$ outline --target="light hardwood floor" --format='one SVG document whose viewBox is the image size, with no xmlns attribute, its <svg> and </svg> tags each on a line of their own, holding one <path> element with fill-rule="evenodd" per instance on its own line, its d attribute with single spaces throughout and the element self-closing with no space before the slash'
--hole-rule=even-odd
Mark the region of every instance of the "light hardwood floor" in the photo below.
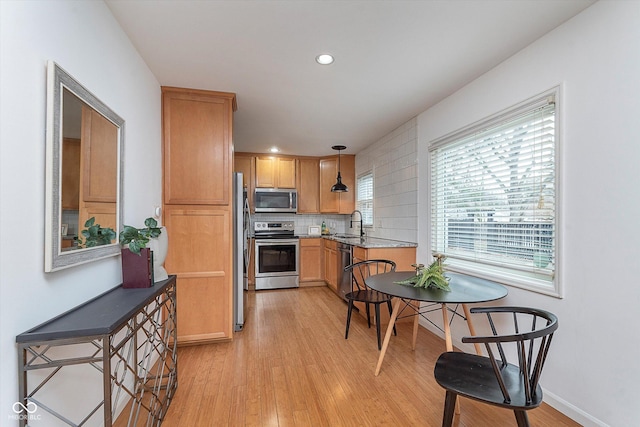
<svg viewBox="0 0 640 427">
<path fill-rule="evenodd" d="M 163 426 L 406 426 L 440 426 L 445 392 L 436 384 L 433 375 L 434 362 L 445 347 L 443 340 L 420 327 L 416 351 L 411 350 L 411 324 L 403 324 L 398 326 L 398 336 L 392 339 L 379 376 L 373 374 L 378 355 L 374 328 L 368 329 L 362 316 L 354 316 L 348 341 L 343 338 L 347 305 L 326 287 L 250 292 L 245 330 L 236 334 L 233 342 L 179 348 L 179 386 Z M 461 414 L 455 419 L 456 426 L 516 426 L 512 412 L 461 398 Z M 528 413 L 532 426 L 580 426 L 549 406 L 544 405 Z"/>
</svg>

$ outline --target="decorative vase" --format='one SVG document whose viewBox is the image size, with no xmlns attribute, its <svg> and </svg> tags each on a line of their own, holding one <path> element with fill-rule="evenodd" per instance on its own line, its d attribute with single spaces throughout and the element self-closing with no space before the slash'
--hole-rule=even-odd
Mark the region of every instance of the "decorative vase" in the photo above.
<svg viewBox="0 0 640 427">
<path fill-rule="evenodd" d="M 166 227 L 162 226 L 160 235 L 156 238 L 150 239 L 148 246 L 153 252 L 153 261 L 154 283 L 168 279 L 168 274 L 163 265 L 167 256 L 168 248 L 168 236 Z"/>
</svg>

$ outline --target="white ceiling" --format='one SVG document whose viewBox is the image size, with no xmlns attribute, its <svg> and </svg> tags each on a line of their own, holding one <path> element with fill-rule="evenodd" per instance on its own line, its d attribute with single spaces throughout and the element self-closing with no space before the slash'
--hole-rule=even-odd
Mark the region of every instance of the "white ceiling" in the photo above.
<svg viewBox="0 0 640 427">
<path fill-rule="evenodd" d="M 484 73 L 592 4 L 596 0 L 486 0 L 342 1 L 142 0 L 104 0 L 161 85 L 231 92 L 237 93 L 238 109 L 235 115 L 234 140 L 236 151 L 266 152 L 271 145 L 278 145 L 284 154 L 323 155 L 334 153 L 330 147 L 336 144 L 347 145 L 346 153 L 356 153 Z M 336 59 L 332 65 L 321 66 L 314 62 L 319 53 L 332 53 Z"/>
</svg>

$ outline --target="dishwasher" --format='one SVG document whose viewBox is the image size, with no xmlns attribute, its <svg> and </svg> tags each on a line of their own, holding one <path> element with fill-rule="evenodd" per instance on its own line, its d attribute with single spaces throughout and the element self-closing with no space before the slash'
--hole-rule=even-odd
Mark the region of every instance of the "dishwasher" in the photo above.
<svg viewBox="0 0 640 427">
<path fill-rule="evenodd" d="M 342 298 L 346 300 L 345 296 L 347 292 L 351 292 L 351 272 L 345 272 L 344 268 L 352 263 L 352 245 L 338 242 L 337 247 L 338 262 L 337 263 L 337 285 L 338 295 Z"/>
</svg>

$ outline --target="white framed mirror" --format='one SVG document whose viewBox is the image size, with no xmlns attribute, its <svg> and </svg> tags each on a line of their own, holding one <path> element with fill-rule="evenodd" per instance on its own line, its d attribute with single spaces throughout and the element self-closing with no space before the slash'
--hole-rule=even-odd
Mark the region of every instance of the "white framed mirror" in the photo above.
<svg viewBox="0 0 640 427">
<path fill-rule="evenodd" d="M 48 61 L 47 68 L 46 178 L 45 245 L 45 272 L 51 272 L 99 259 L 120 254 L 118 234 L 122 226 L 122 211 L 124 120 L 53 61 Z M 82 233 L 83 229 L 88 231 L 87 222 L 90 218 L 94 229 L 99 224 L 104 234 L 87 238 Z"/>
</svg>

